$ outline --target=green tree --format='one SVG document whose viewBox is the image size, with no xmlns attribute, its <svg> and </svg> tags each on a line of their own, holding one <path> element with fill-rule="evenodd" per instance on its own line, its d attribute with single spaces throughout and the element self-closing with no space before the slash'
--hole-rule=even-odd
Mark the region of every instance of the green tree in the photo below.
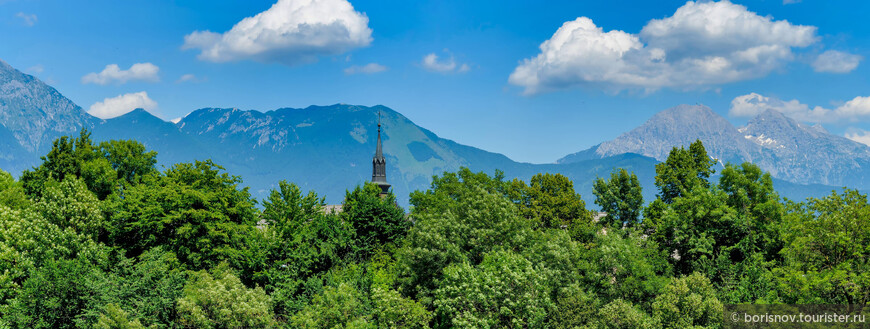
<svg viewBox="0 0 870 329">
<path fill-rule="evenodd" d="M 621 299 L 617 299 L 603 306 L 598 312 L 596 318 L 597 328 L 608 329 L 612 328 L 615 329 L 646 328 L 658 328 L 661 326 L 655 319 L 651 317 L 632 303 Z"/>
<path fill-rule="evenodd" d="M 436 307 L 437 319 L 444 327 L 467 328 L 537 328 L 545 326 L 549 313 L 554 307 L 549 292 L 549 286 L 541 269 L 518 254 L 504 251 L 497 251 L 486 256 L 476 268 L 467 263 L 454 264 L 444 269 L 444 275 L 435 294 L 437 298 L 434 303 Z"/>
<path fill-rule="evenodd" d="M 379 328 L 389 328 L 393 329 L 404 328 L 428 328 L 433 315 L 418 302 L 401 295 L 398 291 L 381 287 L 372 287 L 373 312 L 375 320 Z"/>
<path fill-rule="evenodd" d="M 114 304 L 108 304 L 105 309 L 105 312 L 101 314 L 99 320 L 94 326 L 94 328 L 101 329 L 146 329 L 138 320 L 129 318 L 129 313 Z"/>
<path fill-rule="evenodd" d="M 352 191 L 346 193 L 341 216 L 346 222 L 350 223 L 356 233 L 355 244 L 364 257 L 380 246 L 400 240 L 404 237 L 411 225 L 410 221 L 405 218 L 404 210 L 396 204 L 395 196 L 391 193 L 383 197 L 379 196 L 381 190 L 376 184 L 368 183 L 362 186 L 358 186 Z"/>
<path fill-rule="evenodd" d="M 779 284 L 782 301 L 786 303 L 811 304 L 865 304 L 870 302 L 870 264 L 870 209 L 866 196 L 855 190 L 845 189 L 840 193 L 835 192 L 823 198 L 810 198 L 804 203 L 791 204 L 786 215 L 785 226 L 782 231 L 784 246 L 782 253 L 785 259 L 785 266 L 775 269 Z"/>
<path fill-rule="evenodd" d="M 321 292 L 312 297 L 311 301 L 292 317 L 288 323 L 294 328 L 428 328 L 432 315 L 419 303 L 403 296 L 392 288 L 396 278 L 395 264 L 388 253 L 378 252 L 368 262 L 360 264 L 354 263 L 342 266 L 335 267 L 320 277 L 325 286 Z"/>
<path fill-rule="evenodd" d="M 74 176 L 69 176 L 61 182 L 50 181 L 46 183 L 44 190 L 38 200 L 34 205 L 34 209 L 41 214 L 43 218 L 63 229 L 71 228 L 78 233 L 87 235 L 97 240 L 106 235 L 107 225 L 100 207 L 100 202 L 94 194 L 88 190 L 83 181 Z"/>
<path fill-rule="evenodd" d="M 210 268 L 225 260 L 239 262 L 246 257 L 246 239 L 252 235 L 257 221 L 257 211 L 254 207 L 256 201 L 251 198 L 247 187 L 239 190 L 240 178 L 220 171 L 224 169 L 209 160 L 177 164 L 161 175 L 146 175 L 141 184 L 135 185 L 126 190 L 124 197 L 115 204 L 111 221 L 117 230 L 112 239 L 116 244 L 124 247 L 134 256 L 155 246 L 165 246 L 177 255 L 180 260 L 194 269 Z"/>
<path fill-rule="evenodd" d="M 327 287 L 322 294 L 315 296 L 310 305 L 294 315 L 290 322 L 291 326 L 297 328 L 377 328 L 371 317 L 371 310 L 364 296 L 350 284 L 342 283 L 335 287 Z"/>
<path fill-rule="evenodd" d="M 785 209 L 773 187 L 772 179 L 769 174 L 764 172 L 756 165 L 749 163 L 744 163 L 738 166 L 729 164 L 723 169 L 719 187 L 728 195 L 727 204 L 736 211 L 738 215 L 747 218 L 747 235 L 742 239 L 738 246 L 744 255 L 759 252 L 768 260 L 780 260 L 779 251 L 783 247 L 779 234 Z"/>
<path fill-rule="evenodd" d="M 90 138 L 90 132 L 83 128 L 78 138 L 61 137 L 53 142 L 52 148 L 46 156 L 41 157 L 43 163 L 38 167 L 24 171 L 21 178 L 26 193 L 31 196 L 40 196 L 44 186 L 49 180 L 62 181 L 69 176 L 81 178 L 92 192 L 102 199 L 112 193 L 116 186 L 117 174 L 107 159 L 101 156 L 99 151 Z"/>
<path fill-rule="evenodd" d="M 556 309 L 549 314 L 552 318 L 551 323 L 553 328 L 566 329 L 589 327 L 593 325 L 597 317 L 597 313 L 601 308 L 601 301 L 593 294 L 586 291 L 579 283 L 575 282 L 558 288 L 558 292 L 555 299 Z"/>
<path fill-rule="evenodd" d="M 355 234 L 353 228 L 336 215 L 319 214 L 304 222 L 293 232 L 288 235 L 283 235 L 267 226 L 263 232 L 266 242 L 264 250 L 268 250 L 267 260 L 262 269 L 254 272 L 254 281 L 263 285 L 273 298 L 275 303 L 275 313 L 282 317 L 289 317 L 309 303 L 311 298 L 323 290 L 323 283 L 320 276 L 336 266 L 347 263 L 352 253 L 351 245 Z"/>
<path fill-rule="evenodd" d="M 444 172 L 442 176 L 433 176 L 430 188 L 425 191 L 413 191 L 410 196 L 410 202 L 414 208 L 414 212 L 421 213 L 438 213 L 443 211 L 453 202 L 463 199 L 470 194 L 477 194 L 478 187 L 489 193 L 508 196 L 511 201 L 519 202 L 522 192 L 526 188 L 525 183 L 518 181 L 510 182 L 504 181 L 504 175 L 502 171 L 496 170 L 492 177 L 483 172 L 474 173 L 466 167 L 462 167 L 456 172 Z"/>
<path fill-rule="evenodd" d="M 23 284 L 19 296 L 10 303 L 7 321 L 11 322 L 15 327 L 26 328 L 76 328 L 87 305 L 88 298 L 96 293 L 88 283 L 95 277 L 99 275 L 97 270 L 87 261 L 81 258 L 69 260 L 48 261 L 44 266 L 37 269 Z"/>
<path fill-rule="evenodd" d="M 595 203 L 600 206 L 602 211 L 607 213 L 605 225 L 611 226 L 614 224 L 622 225 L 624 223 L 630 225 L 637 223 L 643 204 L 642 189 L 637 177 L 633 172 L 629 174 L 625 169 L 619 169 L 612 172 L 609 181 L 598 177 L 593 186 L 593 193 L 596 197 Z"/>
<path fill-rule="evenodd" d="M 193 273 L 185 286 L 183 296 L 177 302 L 180 325 L 201 328 L 269 328 L 276 327 L 277 323 L 271 310 L 271 298 L 259 287 L 251 289 L 244 286 L 239 279 L 225 263 L 213 269 L 210 273 L 204 270 Z"/>
<path fill-rule="evenodd" d="M 689 149 L 674 147 L 665 162 L 656 165 L 656 172 L 655 183 L 659 190 L 659 198 L 666 203 L 670 204 L 676 198 L 686 194 L 696 186 L 709 187 L 708 179 L 715 170 L 711 167 L 717 162 L 709 157 L 701 141 L 698 140 L 690 144 Z"/>
<path fill-rule="evenodd" d="M 718 286 L 722 301 L 732 304 L 754 302 L 767 298 L 776 290 L 772 270 L 776 263 L 781 261 L 782 240 L 779 235 L 783 225 L 784 207 L 775 191 L 769 174 L 764 172 L 756 165 L 749 163 L 738 165 L 727 164 L 722 172 L 719 186 L 727 195 L 727 204 L 735 210 L 737 217 L 738 240 L 734 246 L 726 249 L 730 251 L 717 257 L 717 274 L 711 277 Z"/>
<path fill-rule="evenodd" d="M 283 180 L 279 182 L 279 188 L 271 190 L 267 199 L 262 202 L 263 206 L 262 218 L 269 227 L 280 232 L 283 237 L 287 237 L 305 222 L 321 214 L 325 205 L 325 198 L 318 198 L 317 194 L 313 191 L 304 196 L 300 188 L 296 185 Z"/>
<path fill-rule="evenodd" d="M 135 259 L 127 258 L 120 255 L 112 261 L 108 270 L 92 278 L 87 284 L 94 293 L 89 299 L 80 321 L 80 327 L 96 326 L 101 322 L 108 324 L 115 323 L 122 326 L 125 320 L 129 324 L 135 322 L 150 328 L 170 328 L 177 320 L 176 302 L 180 297 L 188 276 L 184 265 L 180 263 L 173 253 L 165 251 L 159 247 L 147 251 Z"/>
<path fill-rule="evenodd" d="M 35 273 L 40 273 L 45 277 L 50 277 L 50 273 L 41 273 L 42 269 L 51 264 L 56 267 L 60 266 L 57 262 L 82 258 L 92 264 L 105 264 L 108 258 L 106 248 L 84 235 L 76 232 L 71 228 L 64 229 L 46 220 L 31 209 L 13 210 L 0 205 L 0 314 L 4 313 L 5 304 L 21 294 L 24 282 Z M 64 266 L 68 263 L 59 263 Z"/>
<path fill-rule="evenodd" d="M 553 174 L 546 173 L 533 175 L 528 186 L 520 181 L 513 181 L 511 189 L 520 191 L 520 199 L 515 201 L 518 205 L 522 216 L 536 221 L 541 228 L 567 229 L 577 235 L 588 232 L 592 221 L 591 213 L 585 209 L 585 203 L 579 194 L 575 193 L 573 183 L 566 177 L 560 174 Z M 505 194 L 510 198 L 510 192 Z"/>
<path fill-rule="evenodd" d="M 425 204 L 425 207 L 414 207 L 411 216 L 415 223 L 397 254 L 403 272 L 402 283 L 404 293 L 428 305 L 432 302 L 431 295 L 435 287 L 434 283 L 441 278 L 442 270 L 451 264 L 458 263 L 467 263 L 473 266 L 481 262 L 485 254 L 496 249 L 511 249 L 527 244 L 526 238 L 530 233 L 533 222 L 519 216 L 516 206 L 502 195 L 490 193 L 483 187 L 471 182 L 467 182 L 454 187 L 453 191 L 428 191 L 424 193 L 416 192 L 412 195 L 412 205 Z M 443 197 L 450 194 L 455 196 Z"/>
<path fill-rule="evenodd" d="M 18 182 L 7 172 L 0 169 L 0 204 L 9 208 L 19 210 L 25 208 L 30 205 L 30 203 L 25 194 L 22 184 Z"/>
<path fill-rule="evenodd" d="M 154 151 L 147 151 L 144 145 L 136 141 L 130 140 L 112 140 L 99 143 L 99 153 L 107 160 L 117 175 L 117 179 L 133 184 L 139 182 L 142 176 L 158 173 L 155 167 L 157 153 Z"/>
<path fill-rule="evenodd" d="M 90 139 L 90 133 L 87 129 L 83 129 L 77 138 L 65 136 L 55 140 L 49 153 L 41 158 L 42 162 L 38 167 L 23 172 L 21 179 L 26 195 L 37 197 L 41 195 L 43 186 L 49 181 L 63 181 L 69 176 L 74 176 L 82 179 L 89 189 L 101 200 L 105 198 L 121 187 L 123 183 L 136 184 L 143 175 L 155 173 L 156 152 L 146 152 L 144 147 L 141 143 L 134 141 L 113 141 L 103 142 L 97 145 Z"/>
<path fill-rule="evenodd" d="M 653 237 L 658 242 L 662 249 L 670 254 L 676 273 L 686 275 L 698 270 L 711 276 L 715 272 L 714 259 L 722 253 L 727 253 L 730 257 L 731 251 L 740 239 L 746 232 L 747 227 L 744 218 L 737 216 L 735 210 L 727 205 L 727 194 L 716 187 L 709 188 L 698 185 L 683 196 L 675 198 L 665 211 Z"/>
<path fill-rule="evenodd" d="M 621 299 L 631 303 L 640 304 L 646 303 L 659 293 L 668 282 L 668 278 L 672 275 L 672 270 L 668 261 L 668 254 L 660 250 L 657 243 L 641 235 L 638 231 L 628 230 L 627 234 L 617 234 L 611 233 L 595 235 L 595 248 L 588 253 L 589 263 L 594 266 L 585 272 L 585 281 L 589 290 L 596 293 L 605 300 L 612 300 Z"/>
<path fill-rule="evenodd" d="M 657 296 L 652 304 L 653 314 L 661 323 L 662 328 L 718 328 L 722 327 L 723 306 L 716 296 L 716 291 L 708 279 L 703 274 L 695 273 L 686 277 L 672 279 L 671 283 L 666 286 L 661 294 Z"/>
</svg>

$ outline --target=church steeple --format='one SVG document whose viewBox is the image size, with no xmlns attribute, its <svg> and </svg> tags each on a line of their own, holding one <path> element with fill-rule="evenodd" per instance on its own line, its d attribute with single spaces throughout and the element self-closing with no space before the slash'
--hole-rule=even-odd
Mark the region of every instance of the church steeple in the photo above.
<svg viewBox="0 0 870 329">
<path fill-rule="evenodd" d="M 392 186 L 386 182 L 385 166 L 386 162 L 382 152 L 380 110 L 378 113 L 378 132 L 376 150 L 373 160 L 372 182 L 373 182 L 380 186 L 382 196 L 387 194 L 390 186 Z"/>
</svg>

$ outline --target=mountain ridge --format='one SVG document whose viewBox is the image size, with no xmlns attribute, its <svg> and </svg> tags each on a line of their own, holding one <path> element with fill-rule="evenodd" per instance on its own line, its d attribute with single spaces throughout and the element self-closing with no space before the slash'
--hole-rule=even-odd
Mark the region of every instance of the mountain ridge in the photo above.
<svg viewBox="0 0 870 329">
<path fill-rule="evenodd" d="M 52 88 L 28 75 L 5 68 L 0 79 L 17 88 L 33 87 L 35 91 L 0 94 L 7 122 L 19 122 L 36 113 L 54 113 L 36 121 L 46 124 L 58 124 L 58 131 L 11 125 L 26 134 L 40 134 L 41 139 L 50 141 L 60 135 L 76 135 L 79 129 L 88 128 L 94 140 L 133 139 L 158 152 L 158 164 L 163 166 L 196 160 L 212 159 L 232 174 L 241 176 L 255 197 L 261 199 L 283 179 L 326 197 L 328 203 L 340 203 L 347 189 L 371 179 L 370 160 L 375 150 L 376 128 L 380 116 L 388 179 L 401 205 L 407 206 L 409 192 L 428 189 L 432 176 L 464 167 L 489 173 L 502 169 L 507 179 L 519 178 L 525 180 L 540 172 L 559 173 L 572 179 L 578 191 L 592 208 L 592 184 L 597 177 L 607 177 L 614 167 L 623 167 L 635 172 L 643 184 L 645 200 L 650 201 L 654 196 L 654 166 L 658 159 L 636 152 L 616 153 L 618 144 L 605 142 L 587 153 L 588 159 L 558 164 L 534 164 L 517 162 L 502 154 L 487 151 L 440 137 L 433 132 L 417 125 L 400 113 L 382 105 L 368 106 L 341 104 L 300 108 L 280 108 L 263 112 L 233 108 L 203 108 L 195 110 L 174 123 L 163 120 L 140 108 L 114 118 L 103 120 L 91 116 Z M 0 156 L 0 168 L 17 172 L 38 164 L 40 156 L 47 152 L 44 146 L 37 146 L 34 151 L 24 148 L 22 143 L 4 123 L 0 128 L 0 144 L 4 156 Z M 692 113 L 692 108 L 684 106 L 659 115 L 660 122 L 675 122 Z M 790 189 L 800 192 L 798 197 L 830 192 L 831 186 L 797 186 Z M 696 130 L 715 136 L 717 127 L 723 125 L 711 119 L 712 124 L 696 126 Z M 610 147 L 612 154 L 604 157 L 594 151 Z M 652 140 L 660 150 L 671 150 L 659 141 Z M 20 106 L 22 111 L 10 110 L 9 106 Z M 640 147 L 649 142 L 638 138 Z M 61 105 L 43 111 L 44 106 Z M 716 114 L 707 108 L 708 116 Z M 15 113 L 27 114 L 16 118 Z"/>
<path fill-rule="evenodd" d="M 88 114 L 80 107 L 65 97 L 54 88 L 32 76 L 19 71 L 4 61 L 0 59 L 0 122 L 16 139 L 23 148 L 31 153 L 46 153 L 54 139 L 60 136 L 73 133 L 83 128 L 92 127 L 101 120 Z"/>
<path fill-rule="evenodd" d="M 752 119 L 744 127 L 736 127 L 704 105 L 681 105 L 657 113 L 642 125 L 611 140 L 582 151 L 567 155 L 556 162 L 564 164 L 586 159 L 598 159 L 622 153 L 637 153 L 663 161 L 672 147 L 686 147 L 696 139 L 701 140 L 710 155 L 723 163 L 753 162 L 776 178 L 800 184 L 817 184 L 843 186 L 847 185 L 863 189 L 870 188 L 870 147 L 827 132 L 819 125 L 811 126 L 800 123 L 773 109 L 768 109 Z"/>
</svg>

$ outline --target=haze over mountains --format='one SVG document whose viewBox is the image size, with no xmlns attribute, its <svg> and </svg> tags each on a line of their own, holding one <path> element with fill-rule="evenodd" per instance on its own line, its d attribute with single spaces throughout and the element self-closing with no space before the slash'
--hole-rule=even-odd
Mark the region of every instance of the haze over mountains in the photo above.
<svg viewBox="0 0 870 329">
<path fill-rule="evenodd" d="M 686 146 L 696 139 L 701 139 L 709 154 L 723 163 L 753 162 L 776 178 L 800 184 L 820 184 L 836 186 L 847 186 L 864 189 L 870 187 L 868 172 L 870 168 L 870 147 L 843 137 L 830 134 L 819 125 L 811 126 L 799 123 L 774 110 L 768 110 L 749 121 L 745 127 L 736 127 L 705 106 L 680 105 L 660 112 L 643 124 L 611 141 L 607 141 L 586 150 L 569 155 L 556 162 L 563 163 L 605 158 L 616 154 L 635 153 L 654 158 L 660 161 L 665 160 L 672 146 L 677 145 Z"/>
<path fill-rule="evenodd" d="M 785 196 L 798 199 L 826 194 L 835 186 L 847 185 L 864 189 L 870 184 L 865 173 L 870 164 L 870 147 L 825 132 L 821 128 L 802 125 L 774 111 L 769 111 L 750 121 L 746 127 L 738 128 L 706 107 L 682 105 L 659 113 L 643 125 L 613 140 L 565 157 L 554 164 L 518 163 L 503 155 L 456 143 L 418 126 L 399 113 L 383 106 L 370 107 L 340 104 L 299 109 L 286 108 L 263 112 L 234 109 L 206 108 L 194 111 L 176 123 L 166 122 L 141 109 L 107 120 L 93 117 L 48 85 L 0 61 L 0 168 L 16 175 L 39 163 L 39 157 L 48 152 L 52 140 L 63 135 L 77 135 L 81 128 L 91 129 L 94 140 L 134 139 L 157 151 L 159 164 L 167 167 L 177 162 L 212 159 L 233 175 L 240 175 L 256 197 L 262 198 L 283 179 L 315 191 L 330 203 L 340 203 L 346 190 L 371 178 L 371 160 L 376 144 L 378 111 L 382 116 L 384 150 L 387 161 L 387 178 L 403 206 L 411 191 L 428 188 L 431 177 L 444 171 L 454 171 L 462 166 L 492 174 L 495 169 L 503 170 L 507 178 L 527 179 L 539 172 L 561 173 L 571 178 L 590 207 L 594 207 L 591 186 L 597 176 L 608 176 L 613 167 L 622 167 L 635 172 L 643 185 L 645 200 L 650 201 L 656 192 L 653 183 L 655 163 L 665 159 L 672 146 L 686 145 L 700 138 L 712 156 L 724 162 L 752 161 L 782 180 L 775 180 L 776 188 Z"/>
</svg>

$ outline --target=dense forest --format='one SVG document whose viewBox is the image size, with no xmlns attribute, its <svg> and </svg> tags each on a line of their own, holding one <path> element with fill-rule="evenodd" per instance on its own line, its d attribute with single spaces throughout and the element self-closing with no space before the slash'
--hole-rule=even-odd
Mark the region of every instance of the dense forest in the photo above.
<svg viewBox="0 0 870 329">
<path fill-rule="evenodd" d="M 799 202 L 779 198 L 768 175 L 751 163 L 728 164 L 713 181 L 713 164 L 701 142 L 672 150 L 666 161 L 656 165 L 657 199 L 643 201 L 636 175 L 620 169 L 594 183 L 595 202 L 607 216 L 589 211 L 569 180 L 562 175 L 538 174 L 526 182 L 464 169 L 433 177 L 430 189 L 410 194 L 410 209 L 400 209 L 392 194 L 382 198 L 376 185 L 357 186 L 347 191 L 341 212 L 326 212 L 324 198 L 281 180 L 265 200 L 254 200 L 239 178 L 209 160 L 157 168 L 156 154 L 135 141 L 93 142 L 86 131 L 77 136 L 57 139 L 39 166 L 23 172 L 18 180 L 0 170 L 0 328 L 691 328 L 722 328 L 724 304 L 870 304 L 870 207 L 865 196 L 850 188 Z"/>
</svg>

